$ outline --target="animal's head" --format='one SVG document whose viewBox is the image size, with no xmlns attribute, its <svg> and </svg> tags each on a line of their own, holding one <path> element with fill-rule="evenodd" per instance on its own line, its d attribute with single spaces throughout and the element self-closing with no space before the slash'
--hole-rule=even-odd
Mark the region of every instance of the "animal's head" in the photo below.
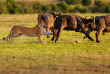
<svg viewBox="0 0 110 74">
<path fill-rule="evenodd" d="M 38 25 L 43 27 L 47 27 L 48 21 L 48 20 L 44 13 L 40 15 L 38 15 L 38 20 L 37 18 L 38 22 Z"/>
<path fill-rule="evenodd" d="M 84 19 L 84 23 L 87 24 L 88 24 L 89 20 L 88 22 L 87 15 Z"/>
<path fill-rule="evenodd" d="M 56 10 L 55 7 L 52 7 L 52 15 L 56 18 L 61 15 L 62 15 L 62 12 L 60 10 Z M 56 11 L 59 11 L 59 14 L 56 13 Z"/>
<path fill-rule="evenodd" d="M 95 18 L 96 17 L 92 16 L 91 17 L 89 20 L 90 24 L 92 22 L 93 23 L 94 22 L 95 24 Z"/>
<path fill-rule="evenodd" d="M 57 10 L 60 12 L 60 14 L 56 14 L 55 10 L 54 9 L 52 13 L 50 13 L 47 12 L 46 14 L 45 10 L 41 15 L 38 16 L 38 25 L 42 25 L 41 26 L 46 28 L 47 27 L 49 22 L 51 19 L 49 21 L 48 16 L 50 16 L 50 14 L 54 15 L 52 16 L 56 18 L 58 18 L 56 17 L 61 15 L 61 12 L 62 11 Z M 54 21 L 53 20 L 53 22 L 54 22 Z"/>
<path fill-rule="evenodd" d="M 59 10 L 55 10 L 60 12 L 59 13 L 58 15 L 56 12 L 53 12 L 54 17 L 56 18 L 62 15 L 62 12 Z"/>
<path fill-rule="evenodd" d="M 89 28 L 96 29 L 96 23 L 95 18 L 96 17 L 92 16 L 91 17 L 89 20 Z"/>
<path fill-rule="evenodd" d="M 87 20 L 87 15 L 84 20 L 84 22 L 88 27 L 89 25 L 94 23 L 95 25 L 95 19 L 92 15 L 92 18 L 88 19 Z"/>
</svg>

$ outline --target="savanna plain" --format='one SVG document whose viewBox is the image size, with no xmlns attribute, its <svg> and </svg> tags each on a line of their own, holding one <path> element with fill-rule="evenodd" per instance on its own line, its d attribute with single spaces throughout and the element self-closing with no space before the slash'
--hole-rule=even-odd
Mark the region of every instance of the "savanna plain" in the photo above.
<svg viewBox="0 0 110 74">
<path fill-rule="evenodd" d="M 23 36 L 16 38 L 12 38 L 10 43 L 7 43 L 9 42 L 3 40 L 4 36 L 5 38 L 9 33 L 13 25 L 19 25 L 29 27 L 33 27 L 37 25 L 37 14 L 22 14 L 10 15 L 6 14 L 8 15 L 0 15 L 0 74 L 45 74 L 82 74 L 80 73 L 85 74 L 110 74 L 110 33 L 107 33 L 104 35 L 101 34 L 99 38 L 103 41 L 100 43 L 96 43 L 96 41 L 92 41 L 91 41 L 87 39 L 83 39 L 84 34 L 78 32 L 72 31 L 62 31 L 58 42 L 56 43 L 52 41 L 51 42 L 51 38 L 46 38 L 46 36 L 42 36 L 42 37 L 45 42 L 46 43 L 41 43 L 39 42 L 37 37 L 31 37 Z M 98 14 L 75 14 L 83 17 L 88 16 L 88 18 L 91 16 L 107 15 L 105 14 L 100 14 L 96 13 Z M 91 33 L 90 36 L 95 40 L 95 31 Z M 74 42 L 77 40 L 79 43 Z"/>
</svg>

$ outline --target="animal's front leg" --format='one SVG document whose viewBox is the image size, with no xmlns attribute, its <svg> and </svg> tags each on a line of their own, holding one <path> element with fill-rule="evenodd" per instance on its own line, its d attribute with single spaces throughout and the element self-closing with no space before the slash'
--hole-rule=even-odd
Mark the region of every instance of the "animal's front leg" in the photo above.
<svg viewBox="0 0 110 74">
<path fill-rule="evenodd" d="M 53 42 L 54 38 L 56 38 L 57 34 L 57 29 L 54 29 L 53 34 L 53 36 L 51 40 L 52 40 Z"/>
<path fill-rule="evenodd" d="M 89 35 L 83 27 L 82 29 L 82 34 L 83 32 L 86 36 L 87 37 L 89 38 L 87 39 L 91 39 L 89 40 L 94 41 Z"/>
<path fill-rule="evenodd" d="M 48 26 L 46 29 L 47 33 L 49 30 Z M 47 34 L 47 38 L 50 38 L 49 34 L 48 36 Z"/>
<path fill-rule="evenodd" d="M 91 34 L 89 33 L 93 31 L 94 30 L 89 28 L 87 31 L 88 34 Z M 86 39 L 87 38 L 86 34 L 83 39 Z"/>
<path fill-rule="evenodd" d="M 63 26 L 62 26 L 58 29 L 57 33 L 57 37 L 55 41 L 55 43 L 58 41 L 60 34 L 63 29 Z"/>
<path fill-rule="evenodd" d="M 53 32 L 48 32 L 45 30 L 43 30 L 43 35 L 53 35 Z"/>
<path fill-rule="evenodd" d="M 53 35 L 53 32 L 47 32 L 44 34 L 49 35 Z"/>
<path fill-rule="evenodd" d="M 42 43 L 43 43 L 41 36 L 38 36 L 38 38 L 41 44 Z"/>
</svg>

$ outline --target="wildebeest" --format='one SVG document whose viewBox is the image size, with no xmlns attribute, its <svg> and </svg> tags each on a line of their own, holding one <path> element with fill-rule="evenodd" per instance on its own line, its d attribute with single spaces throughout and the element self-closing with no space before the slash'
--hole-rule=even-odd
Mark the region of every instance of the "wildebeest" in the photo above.
<svg viewBox="0 0 110 74">
<path fill-rule="evenodd" d="M 104 16 L 97 16 L 89 19 L 90 25 L 89 23 L 89 28 L 87 32 L 88 32 L 89 35 L 91 31 L 92 33 L 93 29 L 95 31 L 97 31 L 96 34 L 96 42 L 99 43 L 100 43 L 99 39 L 99 35 L 102 31 L 104 35 L 105 32 L 110 32 L 110 15 L 106 15 Z M 86 37 L 85 35 L 84 39 Z"/>
<path fill-rule="evenodd" d="M 43 42 L 41 36 L 42 35 L 51 35 L 54 33 L 48 32 L 43 28 L 48 25 L 43 21 L 38 18 L 38 25 L 34 26 L 36 27 L 30 28 L 22 26 L 13 26 L 11 30 L 9 35 L 6 37 L 8 38 L 3 38 L 4 40 L 7 39 L 8 42 L 10 42 L 10 38 L 14 37 L 18 37 L 22 35 L 25 35 L 31 37 L 38 37 L 39 40 L 42 44 Z"/>
<path fill-rule="evenodd" d="M 42 20 L 47 24 L 46 30 L 48 33 L 49 30 L 53 31 L 54 23 L 56 19 L 56 16 L 62 15 L 61 14 L 61 11 L 57 10 L 60 12 L 59 14 L 56 13 L 54 8 L 51 9 L 54 11 L 50 12 L 43 12 L 43 14 L 39 15 L 38 18 Z M 47 34 L 47 38 L 50 38 L 49 34 L 48 36 Z"/>
<path fill-rule="evenodd" d="M 85 19 L 79 16 L 75 15 L 63 15 L 59 16 L 56 20 L 54 25 L 54 29 L 53 36 L 51 40 L 53 41 L 55 37 L 56 39 L 55 42 L 58 41 L 59 36 L 61 32 L 63 29 L 66 30 L 75 30 L 77 32 L 81 32 L 85 34 L 92 42 L 93 40 L 88 34 L 85 29 L 85 24 L 88 23 L 87 19 Z M 56 37 L 57 37 L 58 38 L 56 38 Z"/>
</svg>

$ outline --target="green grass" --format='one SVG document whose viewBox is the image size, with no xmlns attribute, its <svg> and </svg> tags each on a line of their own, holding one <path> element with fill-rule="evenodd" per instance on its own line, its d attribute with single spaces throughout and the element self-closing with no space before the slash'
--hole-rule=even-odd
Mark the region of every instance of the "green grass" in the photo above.
<svg viewBox="0 0 110 74">
<path fill-rule="evenodd" d="M 72 31 L 62 31 L 58 43 L 56 43 L 52 42 L 50 38 L 48 39 L 47 40 L 46 36 L 42 36 L 44 41 L 45 39 L 46 41 L 47 42 L 42 44 L 38 41 L 37 37 L 30 37 L 22 36 L 18 38 L 12 38 L 10 43 L 6 43 L 8 42 L 2 40 L 2 38 L 7 36 L 12 26 L 16 25 L 20 25 L 30 27 L 34 27 L 37 23 L 37 15 L 35 14 L 30 14 L 22 15 L 18 14 L 20 15 L 0 15 L 0 73 L 3 74 L 20 74 L 18 73 L 27 74 L 31 74 L 29 73 L 36 74 L 74 74 L 79 74 L 81 73 L 86 74 L 90 73 L 91 74 L 109 74 L 110 72 L 110 33 L 107 33 L 103 36 L 104 35 L 100 35 L 100 40 L 102 40 L 102 43 L 96 43 L 95 41 L 91 42 L 90 40 L 86 39 L 84 40 L 83 38 L 84 34 Z M 88 16 L 88 18 L 93 15 L 93 16 L 100 15 L 107 15 L 105 14 L 100 14 L 96 13 L 98 14 L 76 14 L 83 17 Z M 93 32 L 89 35 L 95 40 L 95 32 Z M 75 43 L 75 39 L 76 40 L 80 41 L 80 43 Z"/>
</svg>

